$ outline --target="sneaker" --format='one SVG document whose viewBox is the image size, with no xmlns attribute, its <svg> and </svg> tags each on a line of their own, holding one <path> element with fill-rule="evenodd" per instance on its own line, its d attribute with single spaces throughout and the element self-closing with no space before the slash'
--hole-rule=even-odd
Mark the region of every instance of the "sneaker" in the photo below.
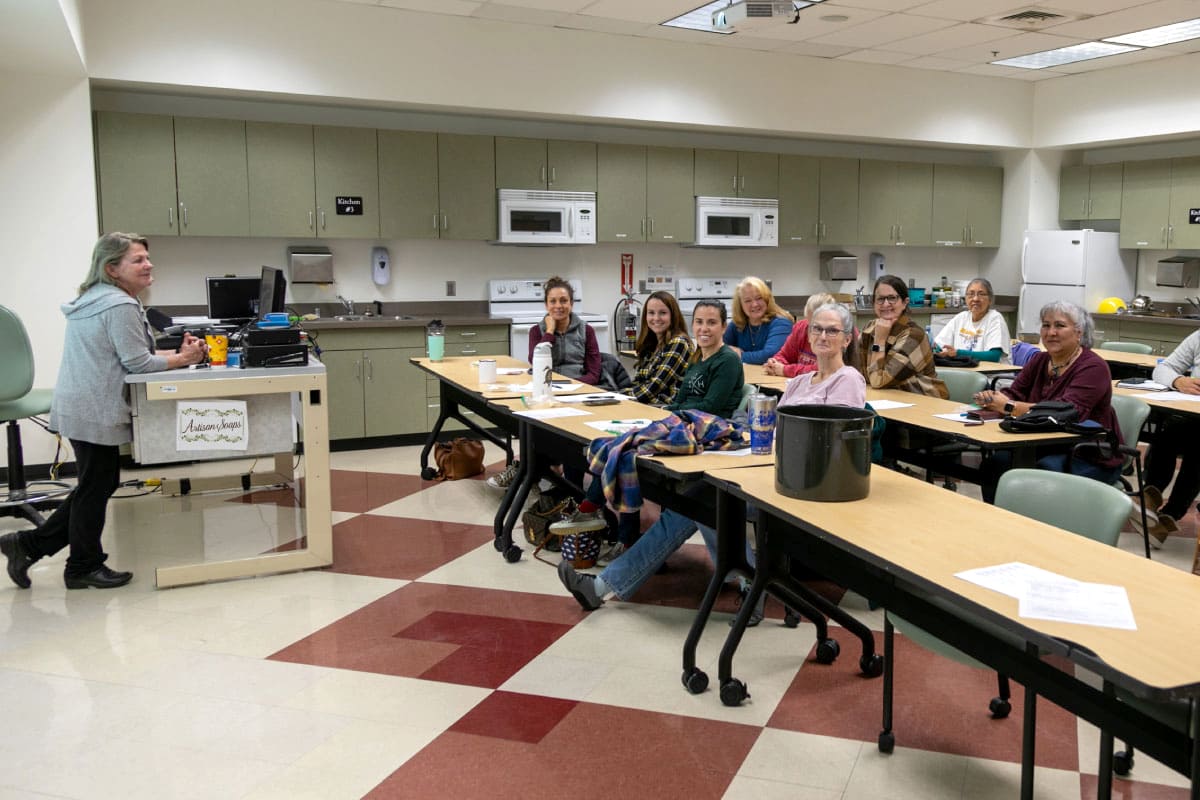
<svg viewBox="0 0 1200 800">
<path fill-rule="evenodd" d="M 764 618 L 765 601 L 767 593 L 764 591 L 759 597 L 758 602 L 747 623 L 747 627 L 754 627 L 760 624 Z M 739 591 L 739 599 L 737 604 L 739 609 L 744 604 L 750 593 L 750 586 L 746 583 Z M 734 618 L 730 619 L 729 624 L 732 628 L 736 620 L 736 614 Z"/>
<path fill-rule="evenodd" d="M 589 574 L 577 572 L 570 563 L 564 561 L 559 564 L 557 570 L 559 579 L 566 589 L 570 592 L 585 611 L 591 611 L 600 607 L 604 602 L 597 592 L 595 586 L 595 576 Z"/>
<path fill-rule="evenodd" d="M 565 516 L 562 520 L 552 523 L 548 528 L 553 535 L 564 536 L 586 532 L 605 530 L 608 526 L 601 511 L 584 512 L 577 510 L 572 514 Z"/>
<path fill-rule="evenodd" d="M 1157 514 L 1157 521 L 1148 530 L 1151 546 L 1156 549 L 1161 549 L 1167 538 L 1170 534 L 1178 532 L 1178 526 L 1173 517 L 1164 513 Z"/>
<path fill-rule="evenodd" d="M 597 560 L 597 564 L 606 564 L 610 563 L 626 551 L 626 547 L 623 543 L 617 542 L 602 548 Z"/>
<path fill-rule="evenodd" d="M 497 490 L 506 491 L 512 484 L 516 478 L 519 470 L 519 461 L 514 459 L 503 471 L 486 479 L 485 483 L 489 486 Z"/>
</svg>

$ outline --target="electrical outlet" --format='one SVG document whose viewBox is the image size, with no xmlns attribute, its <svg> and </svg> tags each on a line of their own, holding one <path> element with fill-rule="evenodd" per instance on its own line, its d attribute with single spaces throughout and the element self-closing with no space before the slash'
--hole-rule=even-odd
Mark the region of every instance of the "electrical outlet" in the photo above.
<svg viewBox="0 0 1200 800">
<path fill-rule="evenodd" d="M 448 280 L 446 283 L 446 296 L 451 297 L 456 296 L 456 281 Z"/>
</svg>

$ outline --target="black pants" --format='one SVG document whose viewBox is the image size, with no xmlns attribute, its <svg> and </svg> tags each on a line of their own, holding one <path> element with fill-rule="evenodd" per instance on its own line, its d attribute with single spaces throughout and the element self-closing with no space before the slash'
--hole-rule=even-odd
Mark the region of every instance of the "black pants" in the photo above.
<svg viewBox="0 0 1200 800">
<path fill-rule="evenodd" d="M 102 566 L 107 558 L 100 542 L 105 522 L 107 502 L 120 484 L 119 446 L 101 445 L 72 439 L 78 472 L 78 485 L 40 528 L 21 532 L 21 546 L 29 553 L 38 557 L 53 555 L 66 546 L 70 547 L 64 574 L 69 577 L 85 575 Z"/>
<path fill-rule="evenodd" d="M 1173 477 L 1176 481 L 1169 497 L 1161 511 L 1178 520 L 1187 514 L 1200 491 L 1200 460 L 1197 456 L 1196 446 L 1200 432 L 1200 421 L 1169 416 L 1158 427 L 1152 440 L 1147 460 L 1145 480 L 1148 485 L 1152 485 L 1165 492 Z M 1176 461 L 1182 455 L 1182 460 L 1177 477 L 1175 474 Z"/>
</svg>

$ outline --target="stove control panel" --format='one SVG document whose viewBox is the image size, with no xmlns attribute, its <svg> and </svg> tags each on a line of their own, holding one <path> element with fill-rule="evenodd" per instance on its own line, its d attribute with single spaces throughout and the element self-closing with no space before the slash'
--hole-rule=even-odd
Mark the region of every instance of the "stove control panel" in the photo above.
<svg viewBox="0 0 1200 800">
<path fill-rule="evenodd" d="M 544 298 L 544 279 L 494 279 L 489 281 L 489 301 L 493 303 L 500 302 L 542 302 Z M 582 299 L 582 285 L 581 280 L 573 278 L 567 280 L 573 288 L 574 300 L 578 304 Z"/>
<path fill-rule="evenodd" d="M 678 299 L 721 299 L 732 298 L 741 278 L 691 278 L 681 277 L 677 279 L 678 289 L 676 293 Z"/>
</svg>

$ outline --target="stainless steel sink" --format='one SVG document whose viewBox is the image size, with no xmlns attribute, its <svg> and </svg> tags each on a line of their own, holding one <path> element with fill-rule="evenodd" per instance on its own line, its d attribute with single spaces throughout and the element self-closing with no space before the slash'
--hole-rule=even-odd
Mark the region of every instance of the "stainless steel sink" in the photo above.
<svg viewBox="0 0 1200 800">
<path fill-rule="evenodd" d="M 411 320 L 415 318 L 407 315 L 350 315 L 338 315 L 334 317 L 334 321 L 343 322 L 355 322 L 398 321 Z"/>
</svg>

